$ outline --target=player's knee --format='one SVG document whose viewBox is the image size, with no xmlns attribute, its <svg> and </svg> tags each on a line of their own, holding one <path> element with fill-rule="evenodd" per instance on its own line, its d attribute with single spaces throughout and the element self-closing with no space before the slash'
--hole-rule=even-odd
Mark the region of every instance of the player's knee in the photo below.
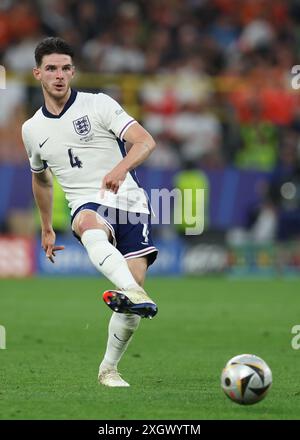
<svg viewBox="0 0 300 440">
<path fill-rule="evenodd" d="M 83 233 L 89 230 L 94 229 L 100 229 L 105 231 L 105 233 L 107 228 L 105 225 L 93 212 L 85 212 L 87 213 L 82 213 L 76 220 L 75 227 L 75 231 L 81 238 L 83 234 Z"/>
</svg>

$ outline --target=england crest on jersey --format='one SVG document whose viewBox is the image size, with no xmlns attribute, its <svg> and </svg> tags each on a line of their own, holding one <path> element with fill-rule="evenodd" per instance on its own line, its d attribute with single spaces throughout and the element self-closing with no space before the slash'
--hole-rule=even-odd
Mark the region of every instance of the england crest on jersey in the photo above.
<svg viewBox="0 0 300 440">
<path fill-rule="evenodd" d="M 78 135 L 86 135 L 90 132 L 91 128 L 91 125 L 89 119 L 87 115 L 84 116 L 73 121 L 73 123 L 75 130 Z"/>
</svg>

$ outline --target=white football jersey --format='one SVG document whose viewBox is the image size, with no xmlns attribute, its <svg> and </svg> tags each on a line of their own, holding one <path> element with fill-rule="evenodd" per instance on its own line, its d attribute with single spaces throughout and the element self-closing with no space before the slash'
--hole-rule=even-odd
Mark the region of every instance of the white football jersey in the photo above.
<svg viewBox="0 0 300 440">
<path fill-rule="evenodd" d="M 28 120 L 23 124 L 22 131 L 23 140 L 29 159 L 32 172 L 37 173 L 41 172 L 48 166 L 64 190 L 72 214 L 79 207 L 85 203 L 92 202 L 132 212 L 149 213 L 147 197 L 144 191 L 138 184 L 135 171 L 128 173 L 117 194 L 107 191 L 100 191 L 103 177 L 113 169 L 122 159 L 126 153 L 124 142 L 124 136 L 128 128 L 137 121 L 129 116 L 119 104 L 107 95 L 102 93 L 96 94 L 79 92 L 72 90 L 69 99 L 60 115 L 53 115 L 43 106 Z"/>
</svg>

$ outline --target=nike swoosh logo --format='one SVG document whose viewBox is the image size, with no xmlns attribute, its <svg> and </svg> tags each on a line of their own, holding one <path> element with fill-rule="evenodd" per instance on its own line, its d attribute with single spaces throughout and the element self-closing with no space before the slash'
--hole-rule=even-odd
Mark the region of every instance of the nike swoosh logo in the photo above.
<svg viewBox="0 0 300 440">
<path fill-rule="evenodd" d="M 44 142 L 40 143 L 39 142 L 39 147 L 42 148 L 45 143 L 49 140 L 49 136 Z"/>
<path fill-rule="evenodd" d="M 110 254 L 104 258 L 102 262 L 99 262 L 99 265 L 102 266 L 106 260 L 108 258 L 113 254 Z"/>
<path fill-rule="evenodd" d="M 114 332 L 114 337 L 120 341 L 121 342 L 127 342 L 130 338 L 128 340 L 124 340 L 120 339 Z"/>
</svg>

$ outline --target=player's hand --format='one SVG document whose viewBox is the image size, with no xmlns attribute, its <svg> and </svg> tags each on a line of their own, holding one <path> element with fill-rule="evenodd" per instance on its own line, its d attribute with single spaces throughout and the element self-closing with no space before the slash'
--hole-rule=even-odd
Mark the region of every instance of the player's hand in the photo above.
<svg viewBox="0 0 300 440">
<path fill-rule="evenodd" d="M 115 167 L 112 171 L 105 176 L 104 177 L 102 181 L 101 194 L 104 190 L 108 190 L 116 194 L 118 191 L 121 185 L 124 181 L 126 177 L 127 171 L 120 167 Z"/>
<path fill-rule="evenodd" d="M 46 254 L 46 256 L 53 264 L 54 262 L 55 252 L 59 250 L 62 250 L 66 247 L 62 246 L 55 246 L 55 242 L 56 236 L 55 231 L 51 230 L 46 231 L 42 230 L 42 246 Z"/>
</svg>

